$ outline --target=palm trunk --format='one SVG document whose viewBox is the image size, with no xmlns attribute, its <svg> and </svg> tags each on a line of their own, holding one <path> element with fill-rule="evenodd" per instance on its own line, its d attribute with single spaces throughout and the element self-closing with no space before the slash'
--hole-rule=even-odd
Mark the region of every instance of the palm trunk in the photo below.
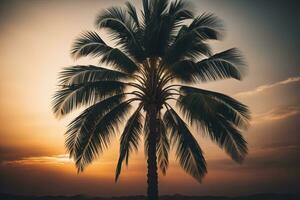
<svg viewBox="0 0 300 200">
<path fill-rule="evenodd" d="M 148 138 L 148 158 L 147 163 L 148 167 L 147 180 L 148 185 L 147 194 L 147 200 L 158 200 L 158 184 L 157 163 L 156 147 L 157 141 L 157 134 L 158 129 L 157 125 L 157 121 L 156 117 L 157 113 L 156 109 L 151 109 L 149 112 L 149 128 L 150 130 Z"/>
</svg>

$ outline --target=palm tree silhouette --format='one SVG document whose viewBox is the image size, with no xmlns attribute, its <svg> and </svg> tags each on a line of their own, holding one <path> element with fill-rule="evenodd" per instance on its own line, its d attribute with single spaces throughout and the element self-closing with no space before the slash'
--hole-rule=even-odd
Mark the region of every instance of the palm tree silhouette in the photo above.
<svg viewBox="0 0 300 200">
<path fill-rule="evenodd" d="M 85 106 L 85 110 L 69 124 L 66 134 L 66 147 L 69 154 L 75 161 L 79 173 L 108 147 L 118 125 L 125 125 L 120 141 L 120 153 L 115 178 L 117 182 L 124 161 L 128 164 L 130 154 L 138 148 L 142 136 L 144 137 L 148 171 L 147 176 L 148 189 L 147 194 L 149 200 L 158 200 L 158 165 L 164 175 L 167 171 L 169 160 L 168 155 L 172 144 L 176 150 L 176 155 L 180 165 L 186 172 L 200 182 L 207 171 L 206 164 L 201 148 L 191 132 L 188 125 L 195 125 L 197 131 L 209 136 L 216 143 L 229 154 L 234 161 L 241 162 L 247 153 L 247 144 L 240 132 L 248 127 L 250 116 L 248 108 L 241 103 L 230 97 L 223 94 L 190 86 L 192 84 L 229 78 L 240 80 L 246 67 L 242 56 L 236 47 L 213 55 L 207 41 L 220 39 L 224 31 L 221 21 L 214 14 L 205 13 L 195 18 L 184 0 L 171 1 L 165 0 L 143 0 L 141 16 L 137 14 L 136 8 L 128 1 L 125 8 L 112 7 L 100 13 L 96 20 L 97 28 L 110 30 L 112 40 L 116 42 L 115 47 L 108 46 L 96 32 L 84 32 L 74 43 L 71 53 L 74 58 L 86 56 L 98 57 L 101 64 L 109 65 L 112 69 L 96 66 L 74 66 L 65 68 L 60 74 L 59 83 L 60 87 L 53 97 L 53 110 L 57 117 L 61 117 L 80 107 Z M 125 120 L 132 107 L 136 107 L 127 120 Z M 179 111 L 173 108 L 174 102 Z"/>
</svg>

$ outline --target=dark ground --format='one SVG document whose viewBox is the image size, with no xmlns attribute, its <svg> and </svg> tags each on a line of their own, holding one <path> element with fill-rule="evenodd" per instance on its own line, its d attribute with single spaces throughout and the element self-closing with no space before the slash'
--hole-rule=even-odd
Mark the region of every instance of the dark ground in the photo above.
<svg viewBox="0 0 300 200">
<path fill-rule="evenodd" d="M 162 196 L 161 195 L 160 200 L 300 200 L 300 194 L 254 194 L 256 195 L 242 196 L 236 197 L 214 196 L 192 196 L 174 195 Z M 0 200 L 143 200 L 147 199 L 143 196 L 138 196 L 116 197 L 112 197 L 108 198 L 100 197 L 90 197 L 81 195 L 71 196 L 26 196 L 16 195 L 4 194 L 0 194 Z"/>
</svg>

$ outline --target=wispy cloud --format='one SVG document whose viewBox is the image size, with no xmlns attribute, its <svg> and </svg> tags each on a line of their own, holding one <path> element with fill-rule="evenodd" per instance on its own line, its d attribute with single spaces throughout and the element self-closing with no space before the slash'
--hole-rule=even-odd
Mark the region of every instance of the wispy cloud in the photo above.
<svg viewBox="0 0 300 200">
<path fill-rule="evenodd" d="M 74 163 L 73 159 L 69 157 L 69 154 L 59 154 L 59 155 L 39 156 L 28 156 L 20 158 L 4 160 L 0 161 L 0 165 L 8 165 L 12 164 L 17 165 L 38 165 L 42 164 L 47 165 L 55 165 L 68 164 L 72 164 Z M 94 164 L 98 163 L 99 165 L 100 163 L 103 165 L 113 165 L 114 163 L 114 161 L 103 161 L 95 160 Z M 133 159 L 134 162 L 131 163 L 135 163 L 138 161 L 134 160 Z"/>
<path fill-rule="evenodd" d="M 300 80 L 300 76 L 296 76 L 298 77 L 291 77 L 285 80 L 273 83 L 274 84 L 268 84 L 259 86 L 252 90 L 248 91 L 242 92 L 235 94 L 236 97 L 245 97 L 253 95 L 264 91 L 267 90 L 271 89 L 275 87 L 284 85 L 292 83 L 299 82 Z"/>
<path fill-rule="evenodd" d="M 298 106 L 292 106 L 288 105 L 290 106 L 283 106 L 277 107 L 265 113 L 259 114 L 253 117 L 254 120 L 251 122 L 252 124 L 266 122 L 266 121 L 270 121 L 281 120 L 295 115 L 300 113 L 300 107 Z"/>
<path fill-rule="evenodd" d="M 43 156 L 25 157 L 20 159 L 14 160 L 4 161 L 1 163 L 5 165 L 10 164 L 21 164 L 25 165 L 30 164 L 62 164 L 71 163 L 72 161 L 69 157 L 69 155 L 67 154 L 61 154 L 59 155 L 47 156 Z"/>
</svg>

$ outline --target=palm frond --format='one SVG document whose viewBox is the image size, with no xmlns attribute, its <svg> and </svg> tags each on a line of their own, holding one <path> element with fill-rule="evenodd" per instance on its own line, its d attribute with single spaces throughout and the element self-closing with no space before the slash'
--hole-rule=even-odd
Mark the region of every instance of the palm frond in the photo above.
<svg viewBox="0 0 300 200">
<path fill-rule="evenodd" d="M 65 134 L 66 136 L 66 140 L 65 145 L 67 150 L 71 157 L 75 156 L 76 149 L 78 149 L 80 144 L 80 140 L 90 134 L 92 134 L 90 130 L 99 119 L 100 118 L 108 111 L 119 104 L 124 100 L 125 96 L 124 94 L 119 94 L 107 98 L 91 106 L 86 109 L 78 116 L 73 120 L 71 121 Z M 102 146 L 99 147 L 102 148 Z"/>
<path fill-rule="evenodd" d="M 166 129 L 164 121 L 160 118 L 158 122 L 159 124 L 159 129 L 158 134 L 159 132 L 157 143 L 157 157 L 159 166 L 164 176 L 166 173 L 169 163 L 169 154 L 170 148 L 169 139 L 167 133 L 168 133 Z"/>
<path fill-rule="evenodd" d="M 244 59 L 239 50 L 234 48 L 218 53 L 206 59 L 204 59 L 196 63 L 191 60 L 182 60 L 174 64 L 171 68 L 171 70 L 175 77 L 180 80 L 187 83 L 194 83 L 199 81 L 205 82 L 211 80 L 220 80 L 229 78 L 233 78 L 238 80 L 242 79 L 242 78 L 245 73 L 246 69 L 246 65 Z"/>
<path fill-rule="evenodd" d="M 192 32 L 198 36 L 200 40 L 215 39 L 213 40 L 221 39 L 223 34 L 224 30 L 223 24 L 221 20 L 213 14 L 211 13 L 203 13 L 203 14 L 195 18 L 191 24 L 190 24 L 187 32 Z"/>
<path fill-rule="evenodd" d="M 107 80 L 109 81 L 102 81 L 88 82 L 81 84 L 65 85 L 54 94 L 52 103 L 53 105 L 53 112 L 57 117 L 61 117 L 82 106 L 89 105 L 94 103 L 106 97 L 114 94 L 118 94 L 123 92 L 126 86 L 123 82 L 117 81 L 113 81 Z"/>
<path fill-rule="evenodd" d="M 189 8 L 189 6 L 187 2 L 183 0 L 174 0 L 176 1 L 172 1 L 170 4 L 168 12 L 169 15 L 174 16 L 175 24 L 178 25 L 185 20 L 190 19 L 192 19 L 194 15 L 192 11 Z"/>
<path fill-rule="evenodd" d="M 185 26 L 187 26 L 182 24 L 186 21 L 184 20 L 192 19 L 193 17 L 193 12 L 189 9 L 189 5 L 186 1 L 180 0 L 176 0 L 171 2 L 167 14 L 164 15 L 169 18 L 171 19 L 167 21 L 171 24 L 166 27 L 170 27 L 169 29 L 170 31 L 165 34 L 169 34 L 169 40 L 167 45 L 169 46 L 173 43 L 176 38 L 176 33 L 178 36 L 178 28 Z"/>
<path fill-rule="evenodd" d="M 169 32 L 170 38 L 170 43 L 167 45 L 171 45 L 178 34 L 179 34 L 178 29 L 179 28 L 185 27 L 187 25 L 184 25 L 185 20 L 187 20 L 192 19 L 194 15 L 192 11 L 189 9 L 189 5 L 186 1 L 182 0 L 175 0 L 170 3 L 169 9 L 167 14 L 164 15 L 170 17 L 171 26 L 169 27 L 172 27 L 171 31 Z"/>
<path fill-rule="evenodd" d="M 126 10 L 121 8 L 122 7 L 112 7 L 108 9 L 107 9 L 99 14 L 97 17 L 96 22 L 96 26 L 100 28 L 107 28 L 112 32 L 114 39 L 118 39 L 118 36 L 122 37 L 126 37 L 127 39 L 132 38 L 133 40 L 134 36 L 134 24 L 129 19 Z"/>
<path fill-rule="evenodd" d="M 165 49 L 165 43 L 168 39 L 169 35 L 168 33 L 170 30 L 171 26 L 169 22 L 170 22 L 170 18 L 163 16 L 167 10 L 168 2 L 168 0 L 154 0 L 152 1 L 143 1 L 144 13 L 143 30 L 143 45 L 145 49 L 145 54 L 149 57 L 161 56 Z"/>
<path fill-rule="evenodd" d="M 210 128 L 209 126 L 208 131 L 212 140 L 216 142 L 220 147 L 224 149 L 227 154 L 235 161 L 239 163 L 242 163 L 244 159 L 248 152 L 247 142 L 246 141 L 241 133 L 241 131 L 235 127 L 233 123 L 231 123 L 223 116 L 219 116 L 217 120 L 218 120 L 216 124 L 215 122 Z"/>
<path fill-rule="evenodd" d="M 149 38 L 149 42 L 152 49 L 152 54 L 150 55 L 157 55 L 163 57 L 167 48 L 173 43 L 177 30 L 182 23 L 186 20 L 192 18 L 193 16 L 192 12 L 187 9 L 187 4 L 180 0 L 175 1 L 171 2 L 169 7 L 160 17 L 155 23 L 153 28 L 152 29 L 149 34 L 151 38 Z"/>
<path fill-rule="evenodd" d="M 172 144 L 176 146 L 176 155 L 182 168 L 188 173 L 192 176 L 198 181 L 200 182 L 206 173 L 207 172 L 206 167 L 206 162 L 203 156 L 203 153 L 198 143 L 191 133 L 184 121 L 180 117 L 171 107 L 165 112 L 164 117 L 164 121 L 170 133 L 170 139 Z"/>
<path fill-rule="evenodd" d="M 98 57 L 105 53 L 112 48 L 106 45 L 106 44 L 96 32 L 90 31 L 88 31 L 81 34 L 80 37 L 77 38 L 73 44 L 71 51 L 71 55 L 75 58 L 79 58 L 83 56 L 87 56 Z"/>
<path fill-rule="evenodd" d="M 184 34 L 183 36 L 178 39 L 167 49 L 163 59 L 166 64 L 171 66 L 172 65 L 180 60 L 189 59 L 195 60 L 202 56 L 211 56 L 211 50 L 209 45 L 198 40 L 197 39 L 194 34 Z"/>
<path fill-rule="evenodd" d="M 222 25 L 221 21 L 213 15 L 204 13 L 204 14 L 194 19 L 192 23 L 188 27 L 184 25 L 181 28 L 177 33 L 177 36 L 174 36 L 175 40 L 173 44 L 170 47 L 166 54 L 164 59 L 166 64 L 171 65 L 183 59 L 189 60 L 190 59 L 194 60 L 198 59 L 198 57 L 202 55 L 207 56 L 211 56 L 211 52 L 210 48 L 204 41 L 208 39 L 219 39 L 221 35 Z"/>
<path fill-rule="evenodd" d="M 140 140 L 140 136 L 142 129 L 142 120 L 143 118 L 140 112 L 140 111 L 142 107 L 140 105 L 137 109 L 128 120 L 121 136 L 120 147 L 120 153 L 118 162 L 116 170 L 115 181 L 117 181 L 121 172 L 122 166 L 123 161 L 126 159 L 126 164 L 128 164 L 128 162 L 129 154 L 133 151 L 138 149 L 138 145 Z"/>
<path fill-rule="evenodd" d="M 122 49 L 126 50 L 126 53 L 133 57 L 138 61 L 142 61 L 145 59 L 143 54 L 143 50 L 138 40 L 140 32 L 139 32 L 135 22 L 133 18 L 128 16 L 126 10 L 119 7 L 112 7 L 99 14 L 96 20 L 96 26 L 99 28 L 107 28 L 111 33 L 112 39 L 117 41 L 117 45 L 121 46 Z"/>
<path fill-rule="evenodd" d="M 106 52 L 107 53 L 103 55 L 100 62 L 105 63 L 111 65 L 115 68 L 129 74 L 132 74 L 138 70 L 139 68 L 133 60 L 131 59 L 119 49 L 117 48 L 111 48 L 110 50 Z"/>
<path fill-rule="evenodd" d="M 249 125 L 249 121 L 251 118 L 250 112 L 247 106 L 241 103 L 233 98 L 221 93 L 211 91 L 193 87 L 185 86 L 180 87 L 180 91 L 183 95 L 178 100 L 179 105 L 182 103 L 189 105 L 191 110 L 199 109 L 207 110 L 208 115 L 212 112 L 216 112 L 214 114 L 222 115 L 236 126 L 240 128 L 247 128 Z M 199 102 L 203 102 L 202 105 L 204 108 L 198 107 L 202 104 Z M 207 115 L 202 110 L 203 115 Z M 198 111 L 194 111 L 195 113 Z"/>
<path fill-rule="evenodd" d="M 84 126 L 86 130 L 87 128 L 86 134 L 81 134 L 78 147 L 75 152 L 74 156 L 75 162 L 78 172 L 83 171 L 85 167 L 89 164 L 101 153 L 104 148 L 107 148 L 110 143 L 111 138 L 117 127 L 122 121 L 126 115 L 130 108 L 130 101 L 124 101 L 113 108 L 104 115 L 98 120 L 94 121 L 93 125 L 88 127 Z"/>
<path fill-rule="evenodd" d="M 178 105 L 185 116 L 192 124 L 194 123 L 212 138 L 211 139 L 215 142 L 229 154 L 234 161 L 241 162 L 247 153 L 247 144 L 240 132 L 239 128 L 246 128 L 248 125 L 250 116 L 248 108 L 244 105 L 233 99 L 227 96 L 222 94 L 185 86 L 180 89 L 184 91 L 185 95 L 181 95 L 177 102 Z"/>
<path fill-rule="evenodd" d="M 101 81 L 106 80 L 114 80 L 127 79 L 131 76 L 127 74 L 122 72 L 108 69 L 96 66 L 90 65 L 86 66 L 80 65 L 76 65 L 78 66 L 73 66 L 64 68 L 62 72 L 60 72 L 59 80 L 59 84 L 62 85 L 66 85 L 81 84 L 89 82 Z"/>
<path fill-rule="evenodd" d="M 173 1 L 169 4 L 169 1 L 161 0 L 151 1 L 149 8 L 150 13 L 148 18 L 144 20 L 144 24 L 143 28 L 144 32 L 144 40 L 143 40 L 146 53 L 147 57 L 157 57 L 155 56 L 164 57 L 165 52 L 168 48 L 173 42 L 178 28 L 184 21 L 193 17 L 193 13 L 187 8 L 187 3 L 181 0 Z"/>
<path fill-rule="evenodd" d="M 100 57 L 101 58 L 100 63 L 103 62 L 107 64 L 109 64 L 118 69 L 124 72 L 131 74 L 137 70 L 138 68 L 134 61 L 127 55 L 119 49 L 117 48 L 113 48 L 107 45 L 100 37 L 96 32 L 89 32 L 89 31 L 84 33 L 78 38 L 77 38 L 73 45 L 73 47 L 71 51 L 71 54 L 76 58 L 78 58 L 84 56 Z"/>
</svg>

